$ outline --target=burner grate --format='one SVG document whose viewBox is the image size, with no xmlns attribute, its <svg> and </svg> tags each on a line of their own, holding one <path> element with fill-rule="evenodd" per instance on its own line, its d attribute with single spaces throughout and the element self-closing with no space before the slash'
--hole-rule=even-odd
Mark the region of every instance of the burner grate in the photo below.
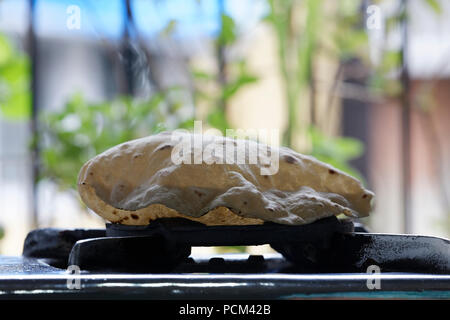
<svg viewBox="0 0 450 320">
<path fill-rule="evenodd" d="M 375 234 L 371 233 L 353 232 L 353 223 L 348 220 L 339 220 L 333 216 L 306 225 L 291 226 L 268 223 L 262 225 L 242 226 L 207 226 L 184 219 L 159 219 L 147 226 L 130 226 L 115 224 L 106 224 L 106 230 L 72 230 L 42 229 L 31 231 L 24 242 L 24 256 L 47 259 L 50 264 L 63 268 L 69 265 L 77 265 L 83 270 L 95 271 L 153 273 L 180 272 L 221 272 L 225 273 L 270 272 L 265 259 L 252 257 L 247 261 L 225 261 L 221 259 L 213 259 L 206 263 L 197 263 L 189 258 L 192 246 L 243 246 L 269 244 L 286 259 L 279 257 L 276 272 L 312 273 L 337 272 L 365 272 L 370 265 L 377 265 L 384 271 L 436 273 L 450 273 L 449 241 L 441 238 L 421 236 Z"/>
</svg>

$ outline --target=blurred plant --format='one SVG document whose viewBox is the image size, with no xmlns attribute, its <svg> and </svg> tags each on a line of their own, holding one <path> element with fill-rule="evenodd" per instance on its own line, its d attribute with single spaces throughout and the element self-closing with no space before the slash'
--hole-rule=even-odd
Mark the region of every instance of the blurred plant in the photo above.
<svg viewBox="0 0 450 320">
<path fill-rule="evenodd" d="M 357 178 L 362 181 L 364 180 L 360 173 L 355 169 L 349 165 L 349 161 L 362 155 L 364 151 L 364 144 L 356 139 L 345 137 L 328 137 L 315 127 L 311 126 L 308 131 L 311 142 L 311 154 L 319 160 L 329 164 Z"/>
<path fill-rule="evenodd" d="M 0 33 L 0 118 L 10 121 L 20 121 L 29 119 L 31 110 L 30 105 L 31 97 L 29 91 L 29 60 L 26 54 L 13 45 L 9 39 L 5 35 Z M 5 236 L 5 229 L 0 224 L 0 240 Z"/>
<path fill-rule="evenodd" d="M 283 144 L 289 147 L 293 147 L 293 137 L 298 127 L 297 123 L 300 105 L 300 95 L 306 88 L 310 79 L 315 49 L 317 44 L 317 34 L 320 30 L 319 17 L 322 0 L 308 0 L 303 2 L 292 0 L 280 1 L 272 0 L 268 0 L 270 10 L 265 20 L 274 28 L 278 43 L 278 52 L 280 71 L 284 83 L 288 114 L 288 122 L 287 127 L 283 135 Z M 303 25 L 299 25 L 301 20 L 298 13 L 305 10 Z M 302 34 L 299 30 L 303 30 Z"/>
<path fill-rule="evenodd" d="M 224 134 L 226 129 L 232 127 L 228 122 L 226 113 L 229 100 L 244 87 L 249 84 L 254 83 L 258 80 L 258 77 L 251 73 L 248 69 L 246 61 L 242 59 L 231 61 L 227 58 L 227 49 L 236 43 L 239 38 L 237 27 L 232 17 L 226 14 L 222 11 L 220 17 L 220 29 L 215 39 L 215 44 L 217 55 L 217 70 L 214 72 L 209 72 L 192 68 L 192 73 L 195 102 L 207 102 L 209 110 L 206 121 L 211 126 L 218 129 Z M 210 82 L 215 82 L 217 86 L 212 90 L 205 89 Z"/>
<path fill-rule="evenodd" d="M 445 178 L 445 168 L 444 159 L 441 149 L 439 136 L 437 133 L 430 111 L 435 105 L 430 97 L 431 90 L 435 81 L 419 81 L 414 91 L 411 89 L 410 64 L 408 60 L 410 36 L 410 18 L 407 0 L 398 1 L 398 6 L 394 12 L 386 21 L 385 34 L 385 39 L 389 34 L 397 32 L 400 37 L 399 46 L 392 52 L 388 52 L 394 57 L 390 83 L 397 83 L 398 90 L 391 96 L 397 100 L 397 104 L 400 108 L 401 122 L 401 154 L 402 172 L 401 181 L 404 223 L 404 230 L 406 233 L 411 232 L 413 219 L 411 198 L 413 193 L 411 171 L 412 166 L 411 161 L 411 155 L 413 140 L 412 129 L 412 112 L 419 116 L 419 123 L 423 124 L 423 129 L 429 150 L 430 154 L 433 154 L 433 166 L 438 186 L 440 202 L 443 204 L 443 211 L 446 215 L 450 210 L 450 202 L 447 189 L 447 182 Z M 426 0 L 424 2 L 428 7 L 438 17 L 442 12 L 441 2 L 436 0 Z M 382 84 L 389 81 L 381 81 Z M 385 58 L 390 56 L 385 54 Z M 441 77 L 438 72 L 437 77 Z M 444 225 L 447 222 L 443 220 Z"/>
<path fill-rule="evenodd" d="M 288 113 L 288 124 L 283 136 L 283 144 L 295 149 L 294 138 L 299 132 L 309 138 L 310 148 L 304 151 L 311 154 L 320 160 L 327 162 L 352 175 L 361 178 L 359 174 L 348 164 L 350 160 L 361 156 L 364 150 L 362 143 L 352 138 L 329 137 L 322 132 L 316 116 L 317 111 L 315 70 L 319 54 L 325 52 L 328 57 L 340 63 L 361 51 L 367 43 L 367 35 L 363 29 L 355 27 L 361 20 L 361 14 L 358 8 L 360 1 L 347 1 L 345 6 L 335 6 L 325 7 L 322 0 L 308 0 L 304 1 L 288 0 L 284 1 L 268 0 L 270 10 L 265 20 L 271 25 L 277 36 L 280 71 L 284 84 Z M 300 117 L 301 97 L 309 94 L 309 108 L 310 120 L 302 120 L 302 125 L 299 124 Z M 321 34 L 329 29 L 332 31 L 333 44 L 323 43 Z M 340 74 L 335 75 L 335 81 L 340 81 Z M 333 28 L 327 28 L 326 24 L 332 24 Z M 334 10 L 330 15 L 330 7 Z M 338 86 L 333 85 L 332 91 Z M 331 105 L 331 99 L 327 102 Z"/>
<path fill-rule="evenodd" d="M 245 86 L 248 84 L 256 82 L 258 78 L 248 71 L 245 59 L 228 64 L 228 78 L 226 83 L 218 86 L 216 90 L 209 91 L 205 89 L 205 84 L 218 78 L 217 75 L 212 73 L 196 70 L 192 72 L 194 79 L 195 94 L 196 102 L 203 101 L 208 103 L 209 108 L 209 112 L 206 120 L 209 125 L 220 130 L 224 135 L 226 129 L 231 127 L 227 119 L 226 112 L 226 107 L 230 99 Z"/>
<path fill-rule="evenodd" d="M 139 101 L 129 97 L 123 96 L 112 101 L 101 103 L 87 103 L 80 94 L 73 96 L 59 111 L 44 112 L 41 117 L 43 141 L 41 146 L 42 162 L 41 178 L 52 178 L 62 189 L 75 188 L 78 173 L 80 168 L 87 160 L 108 148 L 126 141 L 153 134 L 166 129 L 185 128 L 193 128 L 193 119 L 183 120 L 178 115 L 178 110 L 184 103 L 173 102 L 177 91 L 182 88 L 173 87 L 169 89 L 159 88 L 151 98 L 145 101 Z M 224 132 L 226 128 L 230 128 L 226 116 L 226 106 L 228 101 L 245 85 L 256 81 L 256 77 L 251 74 L 247 69 L 245 61 L 241 60 L 230 62 L 226 61 L 226 48 L 234 44 L 238 37 L 236 26 L 233 19 L 222 12 L 221 17 L 221 28 L 215 39 L 215 44 L 218 54 L 219 66 L 216 72 L 207 72 L 200 70 L 190 70 L 193 83 L 195 99 L 206 101 L 210 109 L 206 120 L 212 126 Z M 161 33 L 160 37 L 169 37 L 175 32 L 178 25 L 177 20 L 170 20 Z M 202 89 L 204 84 L 212 81 L 217 84 L 217 88 L 211 92 Z"/>
<path fill-rule="evenodd" d="M 57 182 L 62 189 L 76 188 L 77 175 L 81 167 L 87 160 L 111 147 L 129 140 L 135 139 L 175 127 L 190 128 L 193 124 L 193 120 L 182 121 L 177 115 L 176 110 L 167 110 L 164 95 L 156 93 L 146 101 L 139 101 L 129 97 L 120 97 L 108 102 L 96 103 L 87 103 L 80 94 L 74 95 L 60 111 L 43 112 L 41 119 L 43 126 L 42 167 L 41 178 L 50 178 Z"/>
<path fill-rule="evenodd" d="M 403 63 L 402 58 L 402 43 L 404 39 L 403 38 L 398 47 L 383 47 L 382 49 L 380 62 L 373 69 L 370 79 L 369 89 L 375 92 L 380 92 L 386 97 L 398 98 L 403 93 L 403 86 L 401 82 L 401 77 L 398 76 Z M 402 1 L 396 1 L 399 7 L 397 10 L 393 10 L 384 20 L 384 32 L 383 36 L 385 40 L 393 33 L 398 32 L 400 25 L 409 19 L 408 14 L 403 7 Z M 443 11 L 441 4 L 438 0 L 423 0 L 423 3 L 437 16 L 441 15 Z M 374 3 L 380 5 L 387 0 L 378 0 Z"/>
<path fill-rule="evenodd" d="M 29 60 L 26 54 L 14 47 L 6 36 L 0 33 L 0 115 L 6 119 L 11 120 L 21 120 L 28 119 L 30 115 L 30 102 L 31 100 L 29 90 Z"/>
<path fill-rule="evenodd" d="M 325 6 L 323 0 L 268 0 L 269 12 L 265 19 L 274 30 L 277 40 L 280 71 L 284 84 L 288 113 L 288 124 L 283 136 L 283 145 L 295 148 L 294 139 L 299 133 L 309 137 L 310 145 L 309 153 L 316 157 L 337 167 L 356 177 L 361 176 L 349 165 L 349 161 L 363 154 L 363 145 L 353 138 L 335 138 L 325 135 L 320 129 L 327 126 L 316 117 L 318 103 L 316 97 L 316 75 L 321 55 L 327 58 L 326 64 L 334 60 L 338 65 L 329 97 L 326 108 L 329 109 L 338 88 L 340 97 L 346 95 L 345 88 L 350 88 L 355 91 L 367 91 L 380 92 L 385 96 L 399 96 L 402 86 L 400 78 L 392 76 L 401 66 L 401 50 L 383 50 L 381 61 L 371 74 L 364 70 L 369 70 L 369 45 L 367 31 L 364 27 L 364 3 L 360 0 L 348 0 Z M 351 85 L 341 86 L 337 84 L 343 81 L 343 66 L 352 59 L 360 60 L 360 67 L 353 72 L 369 75 L 369 86 L 357 86 Z M 400 11 L 386 19 L 385 36 L 405 18 L 404 12 Z M 300 119 L 301 98 L 309 94 L 309 109 L 310 119 Z M 437 0 L 425 0 L 434 12 L 438 13 L 442 10 Z M 360 97 L 369 97 L 368 92 L 356 92 Z M 331 37 L 322 37 L 322 33 L 331 33 Z M 378 4 L 384 1 L 374 1 Z M 347 76 L 350 70 L 345 70 Z M 326 41 L 331 38 L 332 42 Z"/>
</svg>

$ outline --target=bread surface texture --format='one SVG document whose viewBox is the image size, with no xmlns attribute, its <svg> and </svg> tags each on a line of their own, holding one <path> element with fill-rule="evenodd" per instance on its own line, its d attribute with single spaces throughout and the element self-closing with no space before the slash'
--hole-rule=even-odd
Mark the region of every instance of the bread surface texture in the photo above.
<svg viewBox="0 0 450 320">
<path fill-rule="evenodd" d="M 325 217 L 342 214 L 355 217 L 364 217 L 370 214 L 373 193 L 362 186 L 361 182 L 341 171 L 310 156 L 305 156 L 285 147 L 275 148 L 253 141 L 186 133 L 163 132 L 158 134 L 120 144 L 96 156 L 84 164 L 78 176 L 78 189 L 83 202 L 96 213 L 110 222 L 128 225 L 146 225 L 155 219 L 175 217 L 188 219 L 210 225 L 249 225 L 260 224 L 266 221 L 290 225 L 306 224 Z M 275 159 L 277 163 L 275 173 L 270 171 Z M 189 163 L 180 162 L 180 157 L 190 159 Z"/>
</svg>

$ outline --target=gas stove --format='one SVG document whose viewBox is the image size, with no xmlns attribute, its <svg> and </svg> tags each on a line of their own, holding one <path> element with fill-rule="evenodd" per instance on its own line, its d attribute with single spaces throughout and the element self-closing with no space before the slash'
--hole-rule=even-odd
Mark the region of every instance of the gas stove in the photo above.
<svg viewBox="0 0 450 320">
<path fill-rule="evenodd" d="M 277 299 L 314 298 L 450 298 L 450 240 L 427 236 L 369 233 L 362 225 L 349 221 L 330 217 L 303 226 L 289 226 L 270 223 L 252 226 L 207 226 L 184 219 L 159 219 L 146 226 L 130 226 L 115 224 L 107 224 L 105 229 L 79 229 L 67 230 L 48 228 L 31 231 L 25 240 L 23 254 L 19 257 L 0 256 L 0 299 L 21 298 L 58 298 L 83 299 L 88 298 L 193 299 Z M 191 246 L 240 246 L 270 244 L 278 253 L 260 255 L 238 254 L 220 254 L 206 257 L 191 255 Z"/>
</svg>

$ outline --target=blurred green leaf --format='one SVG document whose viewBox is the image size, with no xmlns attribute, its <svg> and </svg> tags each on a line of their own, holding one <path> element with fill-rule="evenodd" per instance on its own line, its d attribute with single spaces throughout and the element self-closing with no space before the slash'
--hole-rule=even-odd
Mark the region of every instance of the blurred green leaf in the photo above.
<svg viewBox="0 0 450 320">
<path fill-rule="evenodd" d="M 202 80 L 212 80 L 216 77 L 215 76 L 206 72 L 199 70 L 192 70 L 192 75 L 193 75 L 195 79 Z"/>
<path fill-rule="evenodd" d="M 222 96 L 224 100 L 228 100 L 229 99 L 240 89 L 245 85 L 256 82 L 258 79 L 257 77 L 249 75 L 240 75 L 237 79 L 233 81 L 228 83 L 224 86 Z"/>
<path fill-rule="evenodd" d="M 226 106 L 228 100 L 230 99 L 246 85 L 256 82 L 259 79 L 248 71 L 245 60 L 239 60 L 235 61 L 226 61 L 226 81 L 218 81 L 219 77 L 218 72 L 207 72 L 193 68 L 191 72 L 195 90 L 194 94 L 197 102 L 201 100 L 209 104 L 211 109 L 207 115 L 206 120 L 210 126 L 218 129 L 224 133 L 230 126 L 226 118 L 226 111 L 224 105 Z M 221 14 L 221 28 L 216 39 L 216 44 L 224 47 L 233 45 L 237 38 L 237 29 L 234 20 L 226 14 Z M 219 86 L 217 90 L 205 88 L 205 83 L 209 84 L 214 83 Z"/>
<path fill-rule="evenodd" d="M 352 17 L 358 15 L 360 12 L 361 1 L 359 0 L 340 0 L 338 8 L 338 11 L 340 15 L 348 17 Z"/>
<path fill-rule="evenodd" d="M 215 248 L 217 253 L 221 254 L 232 253 L 244 253 L 247 251 L 247 247 L 245 246 L 220 246 L 222 247 L 217 247 Z"/>
<path fill-rule="evenodd" d="M 312 146 L 311 154 L 319 160 L 327 163 L 363 181 L 362 176 L 347 163 L 351 160 L 360 157 L 364 152 L 364 145 L 357 139 L 346 137 L 329 137 L 323 134 L 318 128 L 311 126 L 308 131 Z"/>
<path fill-rule="evenodd" d="M 169 115 L 174 128 L 180 126 L 187 127 L 191 124 L 186 120 L 182 120 L 176 111 L 167 114 L 167 105 L 165 97 L 162 93 L 157 93 L 146 100 L 142 101 L 123 96 L 107 102 L 97 103 L 87 103 L 81 94 L 74 94 L 60 110 L 43 112 L 41 116 L 41 121 L 43 125 L 42 154 L 43 169 L 41 178 L 50 178 L 58 182 L 59 186 L 64 189 L 76 187 L 77 175 L 81 167 L 87 160 L 109 148 L 124 142 L 160 132 L 171 128 L 166 127 L 166 119 Z"/>
<path fill-rule="evenodd" d="M 178 127 L 179 128 L 186 129 L 190 130 L 188 129 L 193 129 L 194 127 L 194 123 L 195 119 L 192 118 L 180 123 Z"/>
<path fill-rule="evenodd" d="M 6 36 L 2 35 L 0 35 L 0 65 L 3 65 L 11 59 L 13 55 L 13 49 L 9 41 Z"/>
<path fill-rule="evenodd" d="M 4 229 L 0 224 L 0 240 L 4 237 L 5 233 Z"/>
<path fill-rule="evenodd" d="M 28 119 L 31 113 L 31 96 L 29 92 L 29 61 L 25 54 L 19 51 L 11 45 L 10 41 L 5 36 L 0 34 L 0 114 L 8 120 L 23 120 Z"/>
<path fill-rule="evenodd" d="M 31 99 L 29 95 L 21 92 L 12 92 L 8 97 L 7 101 L 0 103 L 0 107 L 1 113 L 6 119 L 13 120 L 19 120 L 28 119 L 30 115 L 30 107 Z"/>
<path fill-rule="evenodd" d="M 442 14 L 442 7 L 439 1 L 437 0 L 426 0 L 426 2 L 436 14 Z"/>
<path fill-rule="evenodd" d="M 164 37 L 168 37 L 172 35 L 174 33 L 176 29 L 178 24 L 177 20 L 171 19 L 163 29 L 160 33 L 160 35 Z"/>
<path fill-rule="evenodd" d="M 339 54 L 342 59 L 347 59 L 353 57 L 357 54 L 367 49 L 368 43 L 368 34 L 364 30 L 360 30 L 356 29 L 356 30 L 349 29 L 345 30 L 341 29 L 336 31 L 334 38 L 337 46 L 339 50 Z"/>
<path fill-rule="evenodd" d="M 218 41 L 220 45 L 226 46 L 230 45 L 234 43 L 237 37 L 236 32 L 236 25 L 233 19 L 229 16 L 225 14 L 221 14 L 221 28 L 220 33 L 218 37 Z"/>
<path fill-rule="evenodd" d="M 389 50 L 391 51 L 386 51 L 383 56 L 382 62 L 380 67 L 382 72 L 386 72 L 384 73 L 390 72 L 397 68 L 401 67 L 401 52 L 398 50 Z"/>
<path fill-rule="evenodd" d="M 220 109 L 216 108 L 208 114 L 207 120 L 208 124 L 215 128 L 219 129 L 224 135 L 226 133 L 226 129 L 230 127 L 226 119 L 225 113 Z"/>
</svg>

